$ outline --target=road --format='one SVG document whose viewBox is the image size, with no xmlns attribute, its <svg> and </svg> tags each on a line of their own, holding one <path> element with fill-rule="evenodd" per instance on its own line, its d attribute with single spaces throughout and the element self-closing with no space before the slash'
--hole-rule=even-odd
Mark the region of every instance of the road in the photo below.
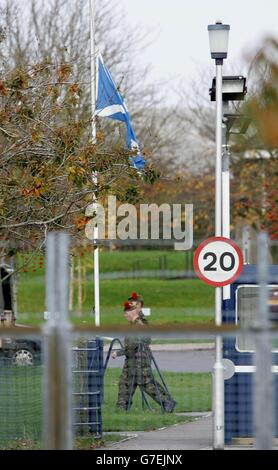
<svg viewBox="0 0 278 470">
<path fill-rule="evenodd" d="M 156 361 L 161 371 L 184 372 L 211 372 L 214 363 L 214 359 L 215 355 L 213 350 L 199 350 L 197 351 L 155 351 L 153 354 Z M 124 357 L 119 357 L 115 359 L 110 358 L 109 362 L 108 367 L 122 367 L 124 361 Z M 106 353 L 105 356 L 106 359 Z"/>
</svg>

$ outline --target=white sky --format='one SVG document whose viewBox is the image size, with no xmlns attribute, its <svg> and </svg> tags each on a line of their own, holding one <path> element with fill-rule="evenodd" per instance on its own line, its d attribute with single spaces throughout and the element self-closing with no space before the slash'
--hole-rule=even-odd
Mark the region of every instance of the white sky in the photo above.
<svg viewBox="0 0 278 470">
<path fill-rule="evenodd" d="M 177 84 L 177 79 L 181 78 L 186 82 L 190 83 L 190 79 L 197 75 L 197 68 L 211 66 L 212 62 L 210 58 L 208 38 L 207 25 L 213 23 L 219 19 L 231 26 L 229 42 L 228 58 L 225 62 L 224 74 L 242 74 L 247 72 L 243 65 L 247 53 L 252 53 L 261 43 L 264 37 L 271 34 L 278 36 L 278 0 L 142 0 L 118 0 L 126 12 L 128 21 L 130 26 L 139 24 L 147 26 L 151 29 L 155 29 L 155 40 L 143 53 L 140 61 L 152 64 L 152 76 L 155 81 L 160 80 L 165 81 L 170 78 L 170 83 Z M 241 70 L 235 70 L 235 63 Z"/>
</svg>

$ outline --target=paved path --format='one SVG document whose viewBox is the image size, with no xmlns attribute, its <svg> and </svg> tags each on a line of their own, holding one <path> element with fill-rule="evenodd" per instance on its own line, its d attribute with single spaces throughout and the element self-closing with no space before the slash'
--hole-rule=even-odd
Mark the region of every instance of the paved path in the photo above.
<svg viewBox="0 0 278 470">
<path fill-rule="evenodd" d="M 215 343 L 213 342 L 206 342 L 202 343 L 197 342 L 193 343 L 177 343 L 155 344 L 151 344 L 151 350 L 154 351 L 193 351 L 210 350 L 214 350 L 215 348 Z M 109 348 L 109 345 L 105 345 L 104 348 L 104 352 L 107 352 Z M 116 345 L 116 349 L 119 347 L 118 344 Z M 122 343 L 123 342 L 123 338 L 121 338 Z"/>
<path fill-rule="evenodd" d="M 177 424 L 157 431 L 139 432 L 134 433 L 134 437 L 124 441 L 103 448 L 103 450 L 161 450 L 174 450 L 178 449 L 182 450 L 197 449 L 207 449 L 212 447 L 212 418 L 210 413 L 205 416 L 200 418 L 196 418 L 193 422 L 182 424 Z"/>
<path fill-rule="evenodd" d="M 214 351 L 210 350 L 197 350 L 189 351 L 183 350 L 185 351 L 158 351 L 153 353 L 155 359 L 161 371 L 168 371 L 185 373 L 200 372 L 212 372 L 213 366 L 215 359 L 215 355 Z"/>
<path fill-rule="evenodd" d="M 154 357 L 161 371 L 182 372 L 211 372 L 212 370 L 215 359 L 215 354 L 213 350 L 179 350 L 176 349 L 172 350 L 161 350 L 153 351 Z M 108 366 L 109 368 L 122 367 L 124 362 L 124 357 L 119 357 L 116 359 L 110 358 Z M 106 360 L 106 353 L 105 358 Z"/>
</svg>

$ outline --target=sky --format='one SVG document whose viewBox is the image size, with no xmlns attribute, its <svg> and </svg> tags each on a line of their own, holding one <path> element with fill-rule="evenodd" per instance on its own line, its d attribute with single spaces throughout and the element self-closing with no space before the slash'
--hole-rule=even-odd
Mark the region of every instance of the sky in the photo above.
<svg viewBox="0 0 278 470">
<path fill-rule="evenodd" d="M 141 53 L 140 61 L 152 64 L 151 78 L 156 81 L 168 82 L 174 85 L 181 79 L 190 86 L 191 81 L 205 68 L 211 67 L 212 62 L 210 58 L 207 25 L 212 24 L 218 20 L 231 25 L 228 56 L 224 66 L 223 74 L 243 74 L 247 72 L 248 57 L 252 56 L 253 51 L 262 44 L 263 38 L 270 35 L 275 35 L 278 39 L 278 0 L 159 0 L 119 0 L 119 3 L 125 10 L 129 26 L 143 25 L 153 30 L 154 40 L 146 50 Z"/>
</svg>

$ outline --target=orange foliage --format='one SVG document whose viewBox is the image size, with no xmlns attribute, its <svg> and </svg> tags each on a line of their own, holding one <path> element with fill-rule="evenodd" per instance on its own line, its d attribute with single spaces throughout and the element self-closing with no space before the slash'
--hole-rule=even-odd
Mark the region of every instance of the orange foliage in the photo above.
<svg viewBox="0 0 278 470">
<path fill-rule="evenodd" d="M 0 93 L 2 96 L 6 96 L 8 95 L 8 91 L 3 81 L 0 80 Z"/>
</svg>

